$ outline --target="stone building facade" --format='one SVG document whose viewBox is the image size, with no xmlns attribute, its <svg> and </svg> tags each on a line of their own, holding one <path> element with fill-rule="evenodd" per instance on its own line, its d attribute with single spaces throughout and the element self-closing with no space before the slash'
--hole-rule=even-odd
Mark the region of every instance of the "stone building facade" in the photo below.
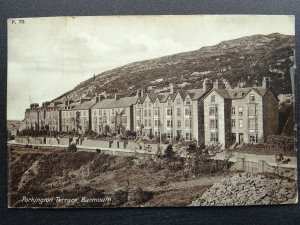
<svg viewBox="0 0 300 225">
<path fill-rule="evenodd" d="M 96 132 L 100 134 L 109 132 L 119 134 L 123 134 L 126 130 L 134 131 L 134 113 L 133 108 L 137 101 L 137 97 L 126 97 L 120 98 L 115 94 L 115 98 L 109 99 L 103 99 L 103 100 L 99 97 L 96 104 L 91 107 L 91 129 Z"/>
<path fill-rule="evenodd" d="M 67 132 L 74 131 L 79 133 L 80 134 L 90 130 L 91 126 L 91 107 L 96 104 L 96 101 L 92 100 L 89 98 L 81 98 L 78 102 L 74 102 L 70 101 L 69 100 L 65 101 L 65 105 L 61 108 L 61 130 L 65 132 Z"/>
<path fill-rule="evenodd" d="M 30 108 L 26 109 L 25 112 L 25 126 L 27 130 L 39 130 L 39 104 L 37 103 L 32 103 L 31 105 L 30 103 Z"/>
<path fill-rule="evenodd" d="M 227 89 L 223 86 L 218 84 L 219 81 L 216 82 L 213 89 L 204 97 L 204 118 L 205 142 L 207 145 L 214 144 L 221 144 L 224 148 L 234 144 L 241 145 L 244 143 L 258 143 L 263 142 L 268 135 L 277 133 L 278 129 L 278 102 L 275 96 L 273 95 L 269 86 L 269 78 L 264 78 L 261 87 L 241 88 Z"/>
<path fill-rule="evenodd" d="M 214 83 L 208 79 L 204 79 L 202 87 L 198 89 L 182 90 L 176 89 L 176 85 L 171 85 L 167 91 L 146 93 L 142 90 L 137 91 L 136 96 L 121 98 L 117 96 L 109 99 L 98 96 L 93 99 L 89 96 L 84 96 L 77 103 L 67 99 L 63 104 L 55 102 L 44 102 L 40 108 L 37 104 L 31 104 L 29 109 L 26 109 L 25 116 L 26 129 L 42 129 L 67 132 L 74 131 L 81 133 L 92 130 L 100 134 L 108 133 L 122 134 L 126 131 L 135 131 L 138 136 L 144 136 L 161 138 L 169 140 L 176 140 L 195 141 L 199 144 L 203 143 L 207 145 L 220 144 L 224 147 L 246 143 L 262 143 L 268 135 L 277 133 L 278 127 L 278 101 L 271 91 L 269 78 L 264 78 L 261 87 L 233 88 L 225 82 L 216 79 Z"/>
<path fill-rule="evenodd" d="M 145 135 L 151 137 L 163 137 L 168 140 L 173 140 L 173 139 L 189 141 L 195 140 L 199 143 L 204 141 L 204 129 L 202 128 L 204 119 L 203 111 L 204 107 L 203 102 L 203 98 L 210 89 L 211 87 L 207 79 L 204 81 L 203 89 L 181 90 L 174 90 L 174 86 L 171 87 L 169 92 L 159 93 L 147 93 L 144 95 L 138 92 L 138 101 L 135 107 L 135 122 L 138 135 Z"/>
</svg>

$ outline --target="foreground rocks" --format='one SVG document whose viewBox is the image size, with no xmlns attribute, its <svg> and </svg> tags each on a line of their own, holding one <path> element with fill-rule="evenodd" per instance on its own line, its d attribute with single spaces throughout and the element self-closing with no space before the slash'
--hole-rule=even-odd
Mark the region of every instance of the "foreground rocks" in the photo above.
<svg viewBox="0 0 300 225">
<path fill-rule="evenodd" d="M 294 203 L 295 201 L 297 189 L 296 184 L 294 180 L 289 180 L 285 178 L 269 178 L 263 175 L 258 175 L 246 173 L 240 173 L 235 175 L 230 178 L 225 178 L 220 181 L 216 183 L 210 188 L 198 199 L 192 202 L 191 206 L 223 206 L 246 205 L 263 205 L 285 203 Z"/>
</svg>

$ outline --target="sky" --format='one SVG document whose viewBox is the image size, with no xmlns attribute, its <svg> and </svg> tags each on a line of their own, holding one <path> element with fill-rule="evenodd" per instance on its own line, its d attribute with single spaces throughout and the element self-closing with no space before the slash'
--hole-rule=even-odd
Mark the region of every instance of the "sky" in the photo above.
<svg viewBox="0 0 300 225">
<path fill-rule="evenodd" d="M 72 89 L 78 84 L 94 75 L 132 62 L 154 58 L 177 53 L 196 50 L 204 46 L 215 45 L 222 41 L 257 34 L 268 34 L 277 32 L 289 35 L 295 35 L 294 16 L 253 16 L 229 15 L 225 16 L 193 15 L 188 16 L 109 16 L 87 17 L 56 17 L 8 19 L 8 68 L 7 119 L 12 119 L 23 120 L 25 109 L 29 107 L 30 103 L 40 103 L 51 100 Z"/>
</svg>

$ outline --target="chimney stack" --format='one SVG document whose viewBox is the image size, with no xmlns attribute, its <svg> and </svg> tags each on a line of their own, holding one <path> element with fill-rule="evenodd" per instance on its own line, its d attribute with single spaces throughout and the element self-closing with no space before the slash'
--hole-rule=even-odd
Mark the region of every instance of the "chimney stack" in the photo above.
<svg viewBox="0 0 300 225">
<path fill-rule="evenodd" d="M 262 86 L 265 90 L 266 89 L 270 87 L 270 85 L 271 79 L 268 77 L 263 77 Z"/>
<path fill-rule="evenodd" d="M 207 91 L 213 87 L 213 84 L 211 80 L 207 78 L 205 78 L 203 82 L 203 91 Z"/>
<path fill-rule="evenodd" d="M 174 84 L 172 83 L 169 84 L 170 90 L 170 94 L 174 94 Z"/>
<path fill-rule="evenodd" d="M 214 89 L 226 89 L 224 82 L 219 80 L 218 78 L 214 83 L 213 87 L 214 85 Z"/>
<path fill-rule="evenodd" d="M 103 95 L 99 95 L 97 96 L 96 97 L 96 102 L 98 102 L 102 101 L 105 97 Z"/>
</svg>

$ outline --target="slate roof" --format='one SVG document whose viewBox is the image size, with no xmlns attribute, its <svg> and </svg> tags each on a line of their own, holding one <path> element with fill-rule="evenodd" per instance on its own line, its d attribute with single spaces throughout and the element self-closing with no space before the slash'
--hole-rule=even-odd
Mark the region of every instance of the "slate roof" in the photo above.
<svg viewBox="0 0 300 225">
<path fill-rule="evenodd" d="M 80 101 L 79 104 L 75 105 L 73 109 L 76 110 L 85 110 L 90 108 L 97 103 L 96 102 L 95 100 L 91 101 L 86 101 L 80 104 Z"/>
<path fill-rule="evenodd" d="M 207 91 L 205 91 L 202 89 L 190 89 L 192 90 L 188 90 L 187 93 L 189 93 L 192 99 L 192 100 L 196 100 L 203 96 L 204 96 L 205 93 L 207 93 Z"/>
<path fill-rule="evenodd" d="M 92 109 L 98 109 L 115 108 L 122 108 L 129 107 L 133 105 L 137 102 L 138 98 L 139 97 L 134 96 L 132 97 L 123 97 L 116 100 L 115 98 L 111 99 L 105 99 L 97 103 L 93 106 L 92 105 Z"/>
<path fill-rule="evenodd" d="M 251 90 L 253 90 L 259 94 L 259 95 L 264 96 L 268 90 L 261 87 L 250 87 L 248 88 L 244 88 L 226 89 L 212 89 L 224 98 L 231 99 L 241 99 L 245 97 Z"/>
</svg>

